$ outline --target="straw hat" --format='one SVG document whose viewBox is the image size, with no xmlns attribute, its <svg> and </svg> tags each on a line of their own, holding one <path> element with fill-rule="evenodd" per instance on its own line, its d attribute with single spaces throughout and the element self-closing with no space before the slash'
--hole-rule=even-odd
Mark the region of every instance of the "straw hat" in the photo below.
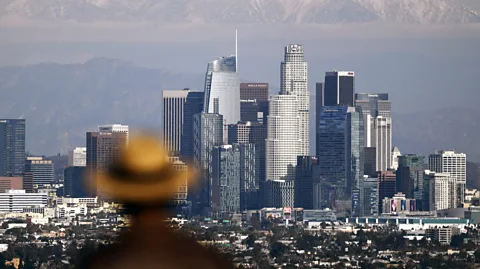
<svg viewBox="0 0 480 269">
<path fill-rule="evenodd" d="M 105 172 L 101 172 L 96 175 L 97 186 L 100 191 L 109 197 L 123 202 L 132 203 L 148 203 L 164 202 L 172 198 L 173 194 L 178 191 L 178 185 L 183 181 L 188 183 L 192 178 L 193 174 L 190 165 L 186 171 L 177 171 L 168 160 L 168 154 L 162 146 L 162 142 L 151 135 L 141 134 L 129 139 L 128 146 L 121 149 L 119 160 L 111 166 L 109 170 Z"/>
</svg>

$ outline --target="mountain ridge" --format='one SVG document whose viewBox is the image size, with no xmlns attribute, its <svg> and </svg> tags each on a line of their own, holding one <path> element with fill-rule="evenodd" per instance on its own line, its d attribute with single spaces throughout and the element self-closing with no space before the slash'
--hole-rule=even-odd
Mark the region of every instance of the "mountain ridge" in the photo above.
<svg viewBox="0 0 480 269">
<path fill-rule="evenodd" d="M 92 23 L 100 21 L 127 22 L 184 23 L 205 24 L 268 23 L 319 24 L 354 23 L 373 22 L 377 21 L 416 24 L 432 23 L 436 24 L 459 23 L 480 23 L 480 9 L 476 7 L 466 0 L 297 0 L 138 0 L 134 1 L 126 0 L 80 0 L 76 1 L 62 0 L 1 0 L 0 5 L 0 17 L 10 17 L 60 22 L 69 22 Z"/>
</svg>

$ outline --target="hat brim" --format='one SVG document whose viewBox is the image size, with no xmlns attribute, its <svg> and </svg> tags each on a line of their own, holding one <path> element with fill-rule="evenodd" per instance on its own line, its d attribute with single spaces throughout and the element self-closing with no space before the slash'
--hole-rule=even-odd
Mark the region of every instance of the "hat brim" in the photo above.
<svg viewBox="0 0 480 269">
<path fill-rule="evenodd" d="M 189 186 L 190 188 L 194 180 L 195 173 L 189 171 L 178 173 L 172 177 L 154 182 L 143 182 L 139 180 L 126 181 L 113 178 L 108 174 L 97 174 L 93 180 L 96 180 L 97 189 L 101 194 L 120 202 L 145 203 L 163 202 L 174 198 L 174 194 L 178 191 L 179 180 L 185 180 L 187 184 L 187 191 Z"/>
</svg>

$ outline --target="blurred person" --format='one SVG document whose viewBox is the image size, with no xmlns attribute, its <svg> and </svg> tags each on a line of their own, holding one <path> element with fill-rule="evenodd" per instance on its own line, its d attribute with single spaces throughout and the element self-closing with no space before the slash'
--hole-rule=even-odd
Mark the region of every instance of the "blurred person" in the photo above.
<svg viewBox="0 0 480 269">
<path fill-rule="evenodd" d="M 168 216 L 169 201 L 172 195 L 176 191 L 177 183 L 185 174 L 174 170 L 172 164 L 167 161 L 167 153 L 164 149 L 160 140 L 148 134 L 143 134 L 131 138 L 128 145 L 122 151 L 120 161 L 114 164 L 108 172 L 104 174 L 100 173 L 95 176 L 98 188 L 111 198 L 124 204 L 127 214 L 131 215 L 132 220 L 130 230 L 119 237 L 119 243 L 113 244 L 86 257 L 80 263 L 79 268 L 106 268 L 110 269 L 121 268 L 220 268 L 224 269 L 233 268 L 233 264 L 221 255 L 198 244 L 195 240 L 182 236 L 169 227 L 165 220 Z M 188 172 L 187 176 L 191 180 L 195 173 Z"/>
</svg>

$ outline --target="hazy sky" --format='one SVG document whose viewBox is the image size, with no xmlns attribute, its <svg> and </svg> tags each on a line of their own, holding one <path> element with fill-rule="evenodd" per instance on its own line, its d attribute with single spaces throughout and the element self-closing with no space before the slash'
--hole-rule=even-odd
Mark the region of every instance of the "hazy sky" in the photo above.
<svg viewBox="0 0 480 269">
<path fill-rule="evenodd" d="M 423 111 L 442 107 L 465 106 L 474 107 L 480 98 L 479 90 L 480 58 L 480 25 L 420 26 L 361 24 L 332 25 L 328 26 L 295 25 L 189 26 L 166 26 L 135 24 L 122 25 L 118 24 L 77 25 L 67 24 L 17 24 L 8 28 L 0 26 L 0 65 L 19 65 L 43 62 L 81 62 L 93 57 L 112 57 L 131 61 L 139 65 L 181 72 L 203 74 L 207 63 L 213 57 L 234 54 L 234 29 L 239 27 L 239 70 L 244 81 L 268 81 L 274 88 L 279 86 L 279 70 L 283 55 L 283 46 L 292 43 L 305 44 L 306 58 L 309 63 L 309 84 L 313 91 L 315 82 L 322 81 L 325 71 L 333 69 L 356 71 L 356 92 L 387 92 L 391 94 L 396 112 Z"/>
</svg>

